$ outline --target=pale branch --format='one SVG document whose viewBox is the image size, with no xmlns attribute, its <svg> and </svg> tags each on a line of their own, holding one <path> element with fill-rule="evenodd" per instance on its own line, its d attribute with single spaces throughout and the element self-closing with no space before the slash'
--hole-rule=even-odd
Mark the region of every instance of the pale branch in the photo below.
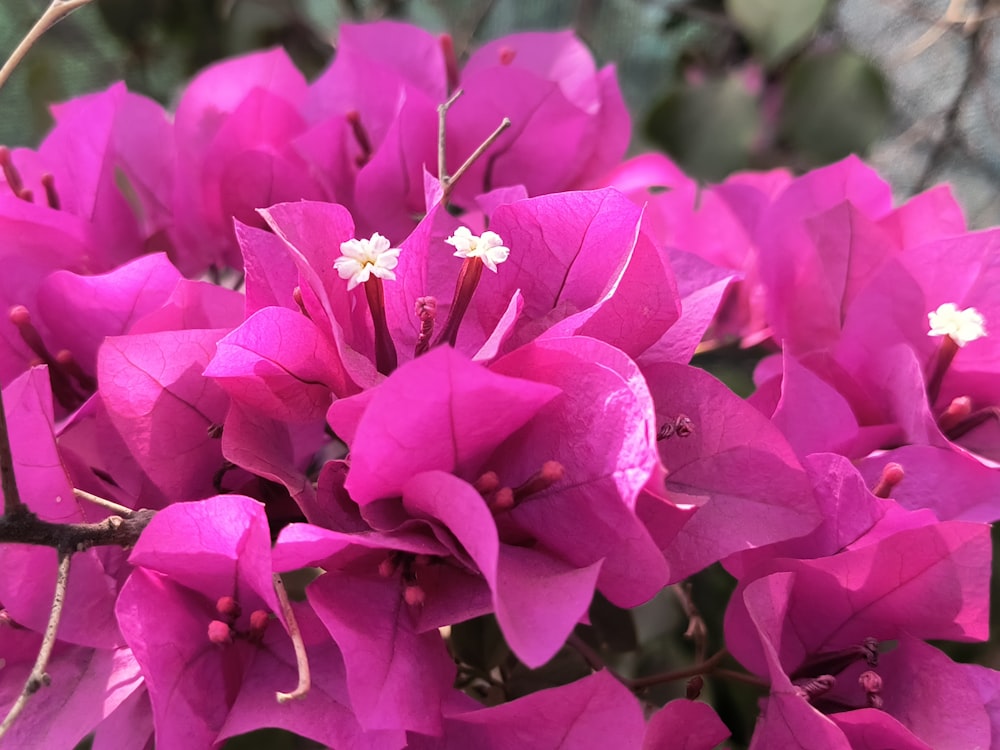
<svg viewBox="0 0 1000 750">
<path fill-rule="evenodd" d="M 456 89 L 446 101 L 438 107 L 439 124 L 438 129 L 438 179 L 442 188 L 447 184 L 449 177 L 447 173 L 446 158 L 446 123 L 447 113 L 450 108 L 464 93 L 462 89 Z"/>
<path fill-rule="evenodd" d="M 130 518 L 136 511 L 127 507 L 77 488 L 73 489 L 74 496 L 78 498 L 99 506 L 108 510 L 123 518 Z"/>
<path fill-rule="evenodd" d="M 131 511 L 130 517 L 111 516 L 97 523 L 73 523 L 69 524 L 55 523 L 43 520 L 22 506 L 20 511 L 0 517 L 0 544 L 15 543 L 51 547 L 65 554 L 84 550 L 97 546 L 110 546 L 129 547 L 134 546 L 142 532 L 157 511 L 152 510 Z"/>
<path fill-rule="evenodd" d="M 276 692 L 276 698 L 279 703 L 283 703 L 296 699 L 300 699 L 306 696 L 311 688 L 311 680 L 310 669 L 303 639 L 283 582 L 280 574 L 274 573 L 273 578 L 273 584 L 289 634 L 293 644 L 296 660 L 298 675 L 298 684 L 292 692 Z"/>
<path fill-rule="evenodd" d="M 93 0 L 53 0 L 48 7 L 11 54 L 0 70 L 0 89 L 4 85 L 16 67 L 39 38 L 58 22 L 80 7 L 88 4 Z"/>
<path fill-rule="evenodd" d="M 14 722 L 22 712 L 31 696 L 51 681 L 46 671 L 55 642 L 66 593 L 72 553 L 60 551 L 56 586 L 49 618 L 37 658 L 30 674 L 19 696 L 0 725 L 0 740 L 7 733 Z"/>
<path fill-rule="evenodd" d="M 498 138 L 505 130 L 511 126 L 511 119 L 504 117 L 500 124 L 466 160 L 452 176 L 448 177 L 447 181 L 443 188 L 442 202 L 446 205 L 454 187 L 457 182 L 467 171 Z"/>
<path fill-rule="evenodd" d="M 446 123 L 448 111 L 464 93 L 462 89 L 456 89 L 446 101 L 438 107 L 439 122 L 438 127 L 438 179 L 442 189 L 441 205 L 447 205 L 456 183 L 511 124 L 510 118 L 504 117 L 500 124 L 475 150 L 456 171 L 453 176 L 447 173 L 446 154 Z"/>
</svg>

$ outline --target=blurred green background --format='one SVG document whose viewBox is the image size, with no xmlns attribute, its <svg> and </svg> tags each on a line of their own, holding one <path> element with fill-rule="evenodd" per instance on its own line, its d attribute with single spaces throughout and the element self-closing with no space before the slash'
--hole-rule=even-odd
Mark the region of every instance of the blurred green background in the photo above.
<svg viewBox="0 0 1000 750">
<path fill-rule="evenodd" d="M 459 53 L 483 41 L 519 30 L 573 27 L 591 48 L 600 64 L 614 62 L 635 123 L 632 152 L 662 148 L 693 176 L 718 181 L 733 171 L 787 166 L 800 172 L 856 152 L 869 158 L 904 198 L 944 178 L 951 181 L 974 226 L 1000 223 L 1000 152 L 994 91 L 1000 91 L 1000 59 L 991 42 L 1000 4 L 994 0 L 642 0 L 182 0 L 97 0 L 52 29 L 36 46 L 0 93 L 0 144 L 36 146 L 51 124 L 47 105 L 124 79 L 130 88 L 170 106 L 184 82 L 201 67 L 217 59 L 268 46 L 283 45 L 307 75 L 315 75 L 332 57 L 339 24 L 392 17 L 453 34 Z M 642 655 L 627 666 L 644 673 L 691 662 L 690 648 L 680 636 L 687 624 L 669 592 L 635 613 L 636 634 L 620 616 L 596 619 L 616 623 L 601 638 L 642 645 Z M 757 692 L 746 687 L 709 679 L 705 691 L 735 733 L 733 747 L 743 746 L 752 730 Z M 692 595 L 705 618 L 714 647 L 719 645 L 723 610 L 732 582 L 719 568 L 697 575 Z M 43 0 L 6 0 L 0 7 L 0 55 L 9 53 L 45 7 Z M 719 375 L 738 392 L 746 393 L 756 354 L 723 351 L 695 362 Z M 230 749 L 312 747 L 297 738 L 271 731 L 228 743 Z M 954 657 L 1000 666 L 988 646 L 948 648 Z M 568 678 L 585 666 L 572 654 L 544 668 Z M 648 695 L 661 703 L 683 690 L 683 684 Z"/>
<path fill-rule="evenodd" d="M 454 35 L 459 50 L 515 30 L 573 26 L 602 62 L 615 61 L 637 126 L 635 147 L 662 146 L 693 174 L 716 180 L 737 169 L 788 165 L 805 168 L 868 149 L 888 123 L 890 106 L 885 77 L 836 34 L 834 5 L 827 0 L 713 0 L 693 2 L 662 0 L 556 0 L 549 2 L 427 0 L 370 2 L 325 0 L 97 0 L 56 27 L 39 43 L 4 92 L 0 143 L 35 145 L 50 124 L 47 104 L 124 79 L 130 87 L 168 105 L 185 80 L 210 61 L 264 46 L 283 44 L 306 73 L 315 74 L 332 57 L 337 26 L 343 22 L 394 16 Z M 36 0 L 8 0 L 0 9 L 3 49 L 11 49 L 44 5 Z"/>
<path fill-rule="evenodd" d="M 47 104 L 124 79 L 132 89 L 169 104 L 186 78 L 210 61 L 265 46 L 283 44 L 306 73 L 315 74 L 331 57 L 339 23 L 393 17 L 454 34 L 458 49 L 517 30 L 574 27 L 602 62 L 615 62 L 636 124 L 633 152 L 660 146 L 692 174 L 716 181 L 734 170 L 782 165 L 802 171 L 854 152 L 865 156 L 891 181 L 902 199 L 943 180 L 951 181 L 974 227 L 1000 223 L 1000 105 L 1000 55 L 991 43 L 1000 5 L 997 0 L 547 0 L 276 0 L 97 0 L 50 31 L 7 85 L 1 97 L 0 143 L 35 146 L 48 126 Z M 0 49 L 10 51 L 44 7 L 43 0 L 6 0 L 0 7 Z"/>
</svg>

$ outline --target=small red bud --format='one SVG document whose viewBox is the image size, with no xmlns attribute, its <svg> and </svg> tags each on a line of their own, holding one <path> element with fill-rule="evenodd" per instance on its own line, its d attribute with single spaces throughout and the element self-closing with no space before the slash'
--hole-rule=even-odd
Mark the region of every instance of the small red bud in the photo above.
<svg viewBox="0 0 1000 750">
<path fill-rule="evenodd" d="M 473 486 L 480 494 L 484 496 L 497 490 L 500 483 L 497 473 L 493 471 L 488 471 L 482 475 L 474 482 Z"/>
<path fill-rule="evenodd" d="M 888 498 L 895 487 L 904 479 L 905 473 L 903 467 L 899 464 L 895 462 L 889 462 L 883 468 L 880 479 L 872 491 L 875 496 L 881 498 Z"/>
<path fill-rule="evenodd" d="M 393 576 L 397 568 L 397 565 L 394 559 L 390 555 L 381 561 L 378 566 L 378 572 L 381 577 L 386 578 Z"/>
<path fill-rule="evenodd" d="M 687 681 L 686 686 L 686 698 L 689 700 L 695 700 L 700 697 L 704 684 L 703 676 L 697 675 Z"/>
<path fill-rule="evenodd" d="M 208 630 L 208 637 L 211 642 L 217 645 L 226 645 L 231 644 L 233 639 L 230 624 L 218 620 L 213 620 L 209 623 Z"/>
<path fill-rule="evenodd" d="M 882 678 L 876 672 L 868 670 L 860 674 L 858 680 L 860 686 L 868 693 L 879 693 L 882 689 Z"/>
<path fill-rule="evenodd" d="M 19 328 L 30 325 L 31 321 L 30 313 L 26 307 L 22 305 L 15 305 L 10 308 L 9 313 L 10 322 L 15 326 Z"/>
<path fill-rule="evenodd" d="M 562 464 L 554 460 L 548 460 L 543 465 L 540 474 L 540 478 L 549 484 L 561 481 L 565 474 L 565 470 Z"/>
<path fill-rule="evenodd" d="M 232 622 L 239 618 L 241 614 L 241 607 L 233 596 L 224 596 L 219 598 L 216 605 L 216 609 L 219 615 Z"/>
<path fill-rule="evenodd" d="M 251 613 L 249 631 L 247 637 L 251 643 L 260 643 L 263 639 L 264 634 L 270 622 L 270 616 L 268 612 L 263 610 L 256 610 Z"/>
<path fill-rule="evenodd" d="M 415 607 L 422 606 L 425 601 L 425 591 L 418 585 L 408 585 L 404 591 L 404 599 L 408 605 Z"/>
<path fill-rule="evenodd" d="M 501 487 L 492 498 L 489 505 L 491 512 L 495 515 L 505 512 L 514 507 L 515 503 L 514 493 L 512 489 L 508 487 Z"/>
</svg>

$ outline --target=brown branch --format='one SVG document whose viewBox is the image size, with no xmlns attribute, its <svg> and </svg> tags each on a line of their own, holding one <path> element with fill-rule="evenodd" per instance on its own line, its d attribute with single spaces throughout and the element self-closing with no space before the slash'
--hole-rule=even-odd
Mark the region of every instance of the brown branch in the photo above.
<svg viewBox="0 0 1000 750">
<path fill-rule="evenodd" d="M 61 524 L 42 520 L 24 507 L 18 512 L 0 517 L 0 543 L 20 543 L 54 548 L 62 553 L 70 553 L 80 551 L 96 546 L 110 546 L 129 547 L 134 546 L 140 535 L 157 511 L 143 509 L 133 512 L 130 517 L 111 516 L 98 523 Z"/>
<path fill-rule="evenodd" d="M 687 581 L 671 585 L 670 589 L 677 599 L 689 621 L 684 636 L 693 642 L 695 647 L 695 657 L 697 661 L 703 661 L 707 652 L 707 646 L 708 632 L 707 625 L 696 606 L 691 595 L 693 585 Z"/>
<path fill-rule="evenodd" d="M 707 675 L 721 672 L 718 666 L 728 654 L 727 650 L 723 648 L 706 660 L 687 668 L 670 671 L 651 676 L 622 680 L 631 690 L 640 690 L 657 685 L 678 680 L 685 679 L 699 675 Z"/>
<path fill-rule="evenodd" d="M 2 388 L 0 388 L 0 478 L 4 499 L 4 517 L 9 517 L 28 510 L 20 498 L 15 476 L 8 428 L 2 394 Z"/>
<path fill-rule="evenodd" d="M 601 655 L 573 631 L 567 639 L 567 644 L 576 650 L 587 663 L 592 670 L 597 671 L 608 668 Z M 608 669 L 608 671 L 614 674 L 613 670 Z"/>
<path fill-rule="evenodd" d="M 52 0 L 49 6 L 15 49 L 0 70 L 0 87 L 1 89 L 13 71 L 31 48 L 45 32 L 61 20 L 80 7 L 89 4 L 92 0 Z"/>
<path fill-rule="evenodd" d="M 41 646 L 33 668 L 19 696 L 0 725 L 0 740 L 6 734 L 25 707 L 30 697 L 39 690 L 50 683 L 50 678 L 46 671 L 55 642 L 66 593 L 71 557 L 70 553 L 60 552 L 55 592 L 49 618 Z"/>
</svg>

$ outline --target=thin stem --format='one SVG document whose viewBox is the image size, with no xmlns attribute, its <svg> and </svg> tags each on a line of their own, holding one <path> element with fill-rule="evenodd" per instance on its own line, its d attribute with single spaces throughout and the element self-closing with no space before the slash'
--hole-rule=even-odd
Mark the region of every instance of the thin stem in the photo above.
<svg viewBox="0 0 1000 750">
<path fill-rule="evenodd" d="M 385 304 L 384 290 L 382 279 L 376 276 L 371 276 L 364 284 L 366 297 L 372 317 L 377 371 L 385 376 L 391 374 L 397 367 L 397 355 L 387 323 Z"/>
<path fill-rule="evenodd" d="M 633 690 L 639 690 L 657 685 L 682 679 L 686 679 L 697 675 L 720 674 L 724 671 L 730 671 L 718 669 L 717 665 L 728 655 L 728 651 L 723 648 L 708 659 L 685 669 L 675 670 L 651 676 L 624 680 L 624 684 Z"/>
<path fill-rule="evenodd" d="M 599 653 L 583 640 L 580 636 L 574 632 L 569 635 L 566 643 L 576 650 L 593 670 L 599 671 L 608 667 Z"/>
<path fill-rule="evenodd" d="M 289 634 L 294 648 L 298 673 L 298 684 L 292 692 L 276 692 L 277 702 L 282 703 L 305 697 L 311 688 L 311 682 L 310 669 L 304 643 L 282 579 L 276 572 L 273 576 L 273 584 Z"/>
<path fill-rule="evenodd" d="M 933 408 L 938 398 L 945 374 L 959 351 L 959 345 L 950 335 L 942 336 L 942 342 L 931 361 L 931 370 L 927 378 L 927 387 L 928 405 Z"/>
<path fill-rule="evenodd" d="M 447 113 L 450 108 L 464 93 L 462 89 L 456 89 L 448 99 L 448 100 L 438 107 L 439 122 L 438 139 L 438 178 L 443 188 L 447 184 L 449 177 L 447 173 L 446 158 L 446 121 Z"/>
<path fill-rule="evenodd" d="M 945 431 L 946 436 L 953 441 L 957 439 L 989 420 L 994 419 L 1000 421 L 1000 407 L 986 407 L 971 413 L 955 425 Z"/>
<path fill-rule="evenodd" d="M 704 660 L 707 650 L 708 629 L 706 624 L 695 604 L 692 597 L 692 585 L 689 581 L 671 585 L 670 589 L 677 599 L 689 621 L 687 630 L 684 634 L 686 638 L 692 640 L 695 646 L 695 659 L 700 662 Z"/>
<path fill-rule="evenodd" d="M 766 689 L 770 688 L 770 683 L 763 679 L 754 675 L 725 668 L 716 668 L 711 674 L 715 676 L 736 681 Z"/>
<path fill-rule="evenodd" d="M 456 183 L 466 172 L 498 138 L 505 130 L 511 126 L 511 120 L 505 116 L 501 123 L 483 142 L 465 161 L 453 175 L 447 178 L 443 186 L 442 204 L 447 204 L 450 195 L 453 190 Z"/>
<path fill-rule="evenodd" d="M 77 488 L 73 488 L 73 492 L 76 497 L 109 510 L 124 518 L 129 518 L 133 516 L 135 511 L 127 507 Z"/>
<path fill-rule="evenodd" d="M 60 552 L 56 586 L 50 615 L 39 652 L 31 672 L 19 696 L 0 725 L 0 739 L 3 738 L 25 707 L 30 697 L 40 689 L 49 684 L 50 678 L 46 671 L 55 642 L 66 593 L 71 557 L 70 553 Z"/>
<path fill-rule="evenodd" d="M 435 346 L 445 344 L 455 346 L 461 322 L 481 277 L 484 265 L 480 258 L 472 257 L 466 257 L 459 273 L 455 292 L 449 312 L 444 325 L 436 341 Z"/>
<path fill-rule="evenodd" d="M 59 21 L 80 7 L 89 4 L 92 0 L 52 0 L 49 6 L 12 53 L 0 70 L 0 87 L 1 89 L 16 67 L 42 35 Z"/>
<path fill-rule="evenodd" d="M 0 478 L 4 499 L 4 517 L 9 518 L 20 513 L 24 513 L 27 509 L 20 497 L 15 475 L 8 428 L 1 389 L 0 390 Z"/>
</svg>

